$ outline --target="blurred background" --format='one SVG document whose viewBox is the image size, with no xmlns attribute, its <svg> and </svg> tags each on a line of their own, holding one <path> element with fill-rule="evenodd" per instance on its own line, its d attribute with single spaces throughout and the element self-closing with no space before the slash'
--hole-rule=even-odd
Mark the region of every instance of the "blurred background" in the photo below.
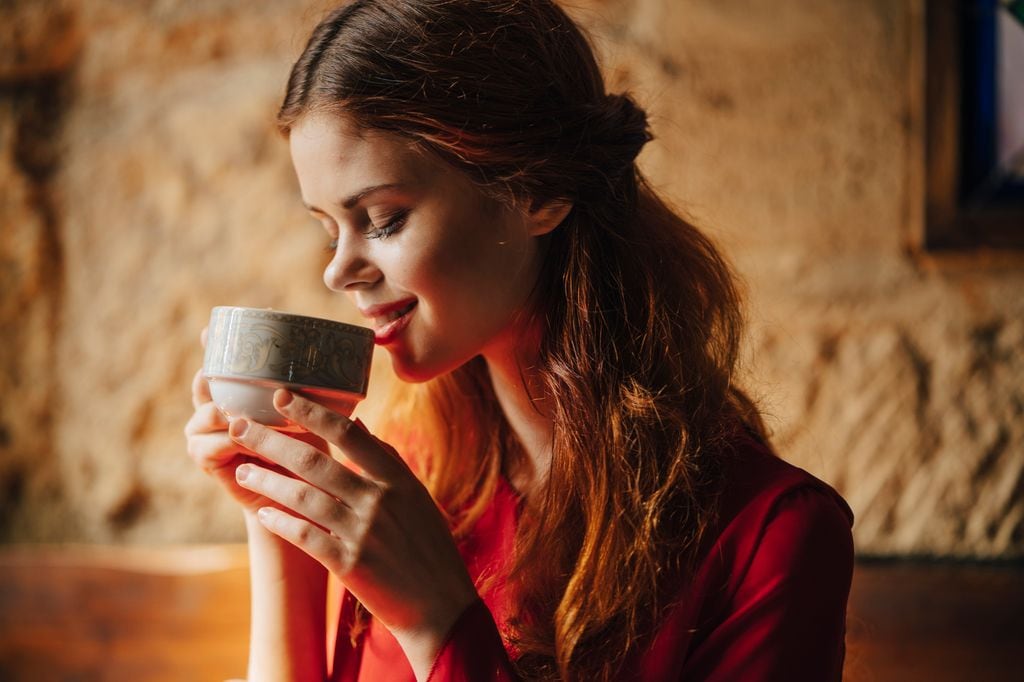
<svg viewBox="0 0 1024 682">
<path fill-rule="evenodd" d="M 1024 601 L 1024 212 L 1015 207 L 1022 166 L 1024 31 L 1019 4 L 920 0 L 573 0 L 565 5 L 591 31 L 612 89 L 631 91 L 649 111 L 655 139 L 639 163 L 656 185 L 724 247 L 745 282 L 750 325 L 744 368 L 782 456 L 835 486 L 850 501 L 859 565 L 852 601 L 848 679 L 917 679 L 927 657 L 947 674 L 919 679 L 1012 679 L 999 667 L 1021 652 Z M 206 675 L 244 675 L 245 579 L 241 515 L 186 456 L 182 429 L 191 413 L 189 381 L 203 359 L 198 337 L 213 305 L 254 305 L 354 321 L 350 305 L 319 280 L 326 259 L 323 230 L 303 210 L 288 156 L 272 122 L 292 63 L 312 27 L 331 4 L 321 0 L 0 0 L 0 678 L 31 679 L 207 679 Z M 224 667 L 200 676 L 109 668 L 133 617 L 117 609 L 187 590 L 199 614 L 216 593 L 233 617 L 217 622 L 229 653 Z M 38 666 L 48 627 L 68 642 L 70 631 L 85 642 L 76 663 L 85 673 L 50 677 Z M 137 585 L 137 596 L 98 616 L 63 613 L 99 590 L 116 600 L 119 585 Z M 962 170 L 979 144 L 993 158 L 981 171 Z M 391 379 L 386 358 L 376 358 L 372 395 Z M 164 635 L 187 637 L 190 612 Z M 107 618 L 105 639 L 80 618 Z M 176 618 L 161 601 L 150 617 Z M 984 6 L 976 26 L 964 9 Z M 994 50 L 992 64 L 969 61 Z"/>
</svg>

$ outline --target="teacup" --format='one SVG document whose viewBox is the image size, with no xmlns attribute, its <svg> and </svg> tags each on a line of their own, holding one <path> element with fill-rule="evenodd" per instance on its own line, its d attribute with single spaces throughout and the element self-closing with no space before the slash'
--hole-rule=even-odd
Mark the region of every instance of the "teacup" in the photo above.
<svg viewBox="0 0 1024 682">
<path fill-rule="evenodd" d="M 285 387 L 347 416 L 366 395 L 375 335 L 370 329 L 340 322 L 265 309 L 219 306 L 212 309 L 207 338 L 203 372 L 208 380 L 213 401 L 224 415 L 230 419 L 242 416 L 282 431 L 303 431 L 301 427 L 287 420 L 274 408 L 272 398 L 276 389 Z"/>
</svg>

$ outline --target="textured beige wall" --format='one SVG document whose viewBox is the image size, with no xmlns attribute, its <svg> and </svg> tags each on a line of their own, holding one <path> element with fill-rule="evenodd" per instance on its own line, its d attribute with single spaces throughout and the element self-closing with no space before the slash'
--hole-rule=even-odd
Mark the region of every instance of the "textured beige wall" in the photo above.
<svg viewBox="0 0 1024 682">
<path fill-rule="evenodd" d="M 910 257 L 907 247 L 920 223 L 920 0 L 574 0 L 574 11 L 593 32 L 615 89 L 630 89 L 649 107 L 656 138 L 640 159 L 653 181 L 721 241 L 747 282 L 751 313 L 748 369 L 783 455 L 837 486 L 858 514 L 855 535 L 861 553 L 1024 556 L 1024 267 L 1012 260 L 975 258 L 955 265 Z M 0 5 L 0 536 L 5 539 L 151 542 L 241 539 L 239 515 L 185 457 L 181 429 L 190 412 L 187 382 L 202 358 L 196 337 L 212 304 L 249 304 L 351 319 L 351 309 L 319 284 L 322 236 L 301 209 L 285 146 L 273 133 L 272 120 L 289 66 L 325 2 L 142 0 L 19 0 Z M 374 370 L 386 380 L 386 360 Z"/>
</svg>

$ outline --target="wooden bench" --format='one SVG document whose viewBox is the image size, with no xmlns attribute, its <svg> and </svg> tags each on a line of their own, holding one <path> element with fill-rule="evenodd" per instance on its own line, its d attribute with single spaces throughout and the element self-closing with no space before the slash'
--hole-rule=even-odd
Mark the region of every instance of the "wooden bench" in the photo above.
<svg viewBox="0 0 1024 682">
<path fill-rule="evenodd" d="M 217 681 L 244 676 L 247 651 L 248 595 L 247 559 L 244 545 L 152 548 L 71 546 L 57 547 L 12 546 L 0 549 L 0 680 L 7 682 L 60 680 Z M 1024 680 L 1024 566 L 860 561 L 856 569 L 849 610 L 846 679 L 855 682 L 972 681 Z"/>
</svg>

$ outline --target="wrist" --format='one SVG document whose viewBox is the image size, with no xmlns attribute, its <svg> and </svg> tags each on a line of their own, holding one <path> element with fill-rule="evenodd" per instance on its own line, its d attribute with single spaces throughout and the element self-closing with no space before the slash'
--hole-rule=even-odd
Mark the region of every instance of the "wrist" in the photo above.
<svg viewBox="0 0 1024 682">
<path fill-rule="evenodd" d="M 423 681 L 427 679 L 435 661 L 451 637 L 453 632 L 464 613 L 481 600 L 474 590 L 472 598 L 467 597 L 464 603 L 452 603 L 450 607 L 436 612 L 434 616 L 413 627 L 401 628 L 394 628 L 390 631 L 401 647 L 416 675 L 417 680 Z"/>
<path fill-rule="evenodd" d="M 246 510 L 245 519 L 248 536 L 250 583 L 250 639 L 248 669 L 248 680 L 326 680 L 326 624 L 327 570 L 320 563 L 298 548 L 263 527 L 254 511 Z"/>
</svg>

